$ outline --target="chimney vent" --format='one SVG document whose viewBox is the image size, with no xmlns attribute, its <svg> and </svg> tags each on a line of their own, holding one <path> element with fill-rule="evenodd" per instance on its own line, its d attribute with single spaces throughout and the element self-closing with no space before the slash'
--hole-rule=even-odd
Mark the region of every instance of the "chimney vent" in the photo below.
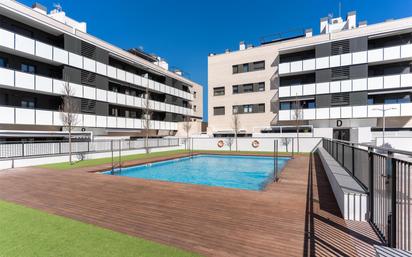
<svg viewBox="0 0 412 257">
<path fill-rule="evenodd" d="M 246 45 L 244 41 L 241 41 L 239 44 L 239 50 L 245 50 L 246 49 Z"/>
<path fill-rule="evenodd" d="M 178 69 L 176 69 L 175 68 L 174 73 L 180 76 L 182 76 L 182 71 Z"/>
<path fill-rule="evenodd" d="M 32 9 L 36 11 L 45 15 L 47 15 L 47 8 L 41 4 L 39 3 L 35 3 L 32 5 Z"/>
<path fill-rule="evenodd" d="M 308 28 L 310 29 L 306 29 L 305 32 L 305 37 L 312 37 L 313 36 L 313 32 L 312 28 Z"/>
<path fill-rule="evenodd" d="M 367 25 L 367 21 L 366 20 L 364 21 L 360 21 L 358 27 L 366 27 Z"/>
</svg>

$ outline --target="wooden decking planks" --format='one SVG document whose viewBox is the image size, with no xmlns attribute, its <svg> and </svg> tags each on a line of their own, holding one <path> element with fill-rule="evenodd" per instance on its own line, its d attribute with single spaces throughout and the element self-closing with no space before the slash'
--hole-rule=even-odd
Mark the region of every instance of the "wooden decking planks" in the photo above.
<svg viewBox="0 0 412 257">
<path fill-rule="evenodd" d="M 342 254 L 342 256 L 355 256 L 359 247 L 364 253 L 371 254 L 370 243 L 374 243 L 376 239 L 370 227 L 358 223 L 348 224 L 340 216 L 329 185 L 321 167 L 314 163 L 312 172 L 309 172 L 309 157 L 299 156 L 289 162 L 283 172 L 280 183 L 269 185 L 265 191 L 259 192 L 137 179 L 89 173 L 90 168 L 66 171 L 58 171 L 35 168 L 23 168 L 12 171 L 0 172 L 0 199 L 6 200 L 132 235 L 171 245 L 210 256 L 297 256 L 310 255 L 331 256 Z M 357 229 L 361 229 L 363 237 L 359 236 Z M 308 185 L 309 178 L 313 178 L 313 183 Z"/>
</svg>

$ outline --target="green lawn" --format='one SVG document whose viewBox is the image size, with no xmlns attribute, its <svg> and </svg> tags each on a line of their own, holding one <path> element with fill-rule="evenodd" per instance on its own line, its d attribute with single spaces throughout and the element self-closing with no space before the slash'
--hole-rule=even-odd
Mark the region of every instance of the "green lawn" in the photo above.
<svg viewBox="0 0 412 257">
<path fill-rule="evenodd" d="M 63 163 L 56 163 L 52 164 L 40 165 L 39 167 L 55 169 L 64 170 L 75 168 L 86 167 L 94 166 L 109 163 L 111 163 L 111 157 L 105 158 L 85 160 L 77 162 L 71 165 L 67 162 Z M 171 151 L 157 152 L 146 154 L 139 154 L 122 156 L 122 161 L 136 160 L 141 159 L 157 157 L 161 157 L 170 156 L 174 154 L 184 153 L 188 153 L 190 151 L 182 150 L 175 150 Z M 219 151 L 212 151 L 214 150 L 206 151 L 203 150 L 199 152 L 206 153 L 230 153 L 253 154 L 268 154 L 273 155 L 273 152 L 244 151 L 237 151 L 239 152 L 231 151 L 225 151 L 227 150 Z M 291 152 L 285 153 L 279 152 L 280 156 L 284 155 L 285 156 L 291 156 Z M 118 160 L 116 154 L 119 153 L 115 153 L 115 163 Z M 299 153 L 302 154 L 309 154 L 307 153 Z"/>
<path fill-rule="evenodd" d="M 50 214 L 11 203 L 0 201 L 0 257 L 114 257 L 141 257 L 158 256 L 171 257 L 200 256 L 195 254 L 186 252 L 182 250 L 137 238 L 73 220 Z"/>
<path fill-rule="evenodd" d="M 111 157 L 107 157 L 109 158 L 104 158 L 85 160 L 77 162 L 71 165 L 67 162 L 63 163 L 59 163 L 43 165 L 39 166 L 40 167 L 56 169 L 64 170 L 69 169 L 83 167 L 87 167 L 99 165 L 109 163 L 112 161 Z M 185 153 L 189 151 L 181 150 L 174 150 L 172 151 L 156 152 L 145 154 L 139 154 L 122 156 L 122 161 L 138 160 L 139 159 L 158 157 L 169 156 L 174 154 Z M 115 161 L 116 163 L 118 159 L 117 157 L 118 153 L 116 151 L 115 156 Z"/>
</svg>

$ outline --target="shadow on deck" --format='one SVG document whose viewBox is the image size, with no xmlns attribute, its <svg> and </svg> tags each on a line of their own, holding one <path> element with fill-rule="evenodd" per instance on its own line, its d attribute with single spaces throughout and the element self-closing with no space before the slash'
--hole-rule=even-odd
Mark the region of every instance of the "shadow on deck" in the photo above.
<svg viewBox="0 0 412 257">
<path fill-rule="evenodd" d="M 309 163 L 306 212 L 305 229 L 304 256 L 375 256 L 373 245 L 377 244 L 380 245 L 381 241 L 369 224 L 365 222 L 352 221 L 344 220 L 341 214 L 324 169 L 317 153 L 313 153 L 310 158 Z"/>
</svg>

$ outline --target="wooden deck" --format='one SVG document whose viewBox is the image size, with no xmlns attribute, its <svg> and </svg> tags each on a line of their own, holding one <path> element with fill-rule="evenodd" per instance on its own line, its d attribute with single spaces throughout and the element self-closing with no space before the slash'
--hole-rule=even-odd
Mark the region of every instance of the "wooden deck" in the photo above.
<svg viewBox="0 0 412 257">
<path fill-rule="evenodd" d="M 373 250 L 371 245 L 379 242 L 371 227 L 366 223 L 344 221 L 340 216 L 337 205 L 324 172 L 316 157 L 310 166 L 310 157 L 298 156 L 287 164 L 279 183 L 269 185 L 265 191 L 259 192 L 137 179 L 90 173 L 90 168 L 65 171 L 59 171 L 35 168 L 23 168 L 10 171 L 0 172 L 0 199 L 17 203 L 51 213 L 162 243 L 172 245 L 208 256 L 251 256 L 255 257 L 286 256 L 373 256 Z"/>
</svg>

